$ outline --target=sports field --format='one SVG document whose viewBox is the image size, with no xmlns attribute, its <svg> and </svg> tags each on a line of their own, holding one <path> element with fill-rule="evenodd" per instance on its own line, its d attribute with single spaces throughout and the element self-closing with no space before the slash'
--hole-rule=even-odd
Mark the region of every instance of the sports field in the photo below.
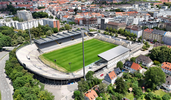
<svg viewBox="0 0 171 100">
<path fill-rule="evenodd" d="M 77 44 L 60 49 L 47 53 L 43 54 L 43 58 L 54 63 L 54 59 L 56 59 L 56 63 L 58 67 L 61 67 L 65 69 L 67 71 L 65 72 L 70 72 L 70 69 L 69 62 L 71 62 L 71 72 L 73 72 L 77 70 L 82 68 L 83 66 L 82 47 L 82 43 L 79 43 Z M 103 52 L 113 48 L 117 46 L 117 45 L 106 42 L 99 40 L 95 39 L 91 39 L 84 42 L 84 46 L 85 62 L 85 66 L 90 64 L 100 59 L 97 55 Z"/>
</svg>

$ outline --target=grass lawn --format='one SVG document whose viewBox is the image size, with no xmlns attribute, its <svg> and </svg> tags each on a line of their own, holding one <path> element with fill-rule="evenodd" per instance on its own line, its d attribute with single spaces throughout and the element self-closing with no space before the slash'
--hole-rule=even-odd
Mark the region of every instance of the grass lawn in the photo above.
<svg viewBox="0 0 171 100">
<path fill-rule="evenodd" d="M 0 100 L 1 100 L 1 91 L 0 93 Z"/>
<path fill-rule="evenodd" d="M 39 57 L 42 58 L 42 57 L 47 60 L 54 63 L 55 65 L 54 59 L 56 59 L 56 64 L 60 67 L 64 68 L 66 71 L 64 72 L 70 72 L 70 69 L 69 62 L 71 62 L 71 72 L 73 72 L 77 70 L 82 68 L 83 67 L 82 52 L 82 43 L 80 43 L 70 46 L 57 50 L 47 53 L 46 53 Z M 113 48 L 117 46 L 117 45 L 106 42 L 99 40 L 95 39 L 91 39 L 84 42 L 84 46 L 85 62 L 85 66 L 90 64 L 100 59 L 97 55 L 103 52 Z"/>
<path fill-rule="evenodd" d="M 161 97 L 167 93 L 163 91 L 162 90 L 162 89 L 158 90 L 155 91 L 151 93 L 155 93 L 153 94 L 158 95 Z"/>
<path fill-rule="evenodd" d="M 134 98 L 133 93 L 127 93 L 125 97 L 128 99 L 133 100 L 134 100 Z"/>
</svg>

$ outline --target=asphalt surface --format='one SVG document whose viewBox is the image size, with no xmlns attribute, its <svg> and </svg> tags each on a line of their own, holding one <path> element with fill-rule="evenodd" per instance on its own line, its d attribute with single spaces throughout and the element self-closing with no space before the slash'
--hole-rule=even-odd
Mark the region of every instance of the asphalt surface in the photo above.
<svg viewBox="0 0 171 100">
<path fill-rule="evenodd" d="M 5 70 L 4 67 L 5 69 L 5 64 L 6 60 L 10 59 L 9 58 L 9 56 L 8 52 L 0 52 L 0 84 L 1 96 L 1 100 L 13 100 L 12 93 L 13 89 L 9 79 L 8 80 L 6 73 L 5 75 Z"/>
</svg>

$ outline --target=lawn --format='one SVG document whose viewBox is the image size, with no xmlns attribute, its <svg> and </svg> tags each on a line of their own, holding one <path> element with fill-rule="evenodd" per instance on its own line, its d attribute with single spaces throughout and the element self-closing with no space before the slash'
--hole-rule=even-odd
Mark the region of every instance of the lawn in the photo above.
<svg viewBox="0 0 171 100">
<path fill-rule="evenodd" d="M 127 93 L 125 97 L 130 100 L 134 100 L 134 98 L 133 93 Z"/>
<path fill-rule="evenodd" d="M 70 72 L 70 69 L 69 62 L 71 62 L 71 72 L 77 71 L 77 70 L 82 68 L 83 66 L 82 48 L 82 43 L 80 43 L 70 46 L 57 50 L 47 53 L 44 54 L 40 56 L 41 60 L 42 58 L 44 59 L 54 64 L 55 64 L 54 59 L 56 59 L 56 62 L 57 66 L 65 69 L 65 72 Z M 113 48 L 117 46 L 117 45 L 106 42 L 99 40 L 95 39 L 91 39 L 84 42 L 84 46 L 85 62 L 85 66 L 90 64 L 100 59 L 97 55 L 103 52 Z"/>
<path fill-rule="evenodd" d="M 1 91 L 0 93 L 0 100 L 1 100 Z"/>
<path fill-rule="evenodd" d="M 165 92 L 161 89 L 159 90 L 157 90 L 151 93 L 155 93 L 153 94 L 158 95 L 161 97 L 167 93 Z"/>
</svg>

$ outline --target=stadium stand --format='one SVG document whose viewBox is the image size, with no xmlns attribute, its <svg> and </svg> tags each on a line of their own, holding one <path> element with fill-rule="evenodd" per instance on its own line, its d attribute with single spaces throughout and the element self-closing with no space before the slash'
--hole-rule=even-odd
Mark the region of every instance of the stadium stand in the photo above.
<svg viewBox="0 0 171 100">
<path fill-rule="evenodd" d="M 117 39 L 111 38 L 110 36 L 100 35 L 102 34 L 98 34 L 94 37 L 97 39 L 111 43 L 118 45 L 121 45 L 125 47 L 128 47 L 129 43 L 124 42 L 126 41 L 121 41 Z"/>
<path fill-rule="evenodd" d="M 81 31 L 69 31 L 71 32 L 66 32 L 58 33 L 54 35 L 48 36 L 45 38 L 41 38 L 37 40 L 34 40 L 35 43 L 38 48 L 38 50 L 42 52 L 42 53 L 46 52 L 50 50 L 54 50 L 58 47 L 65 44 L 66 42 L 70 41 L 70 43 L 74 42 L 74 40 L 82 38 L 81 37 Z M 87 37 L 87 35 L 83 35 L 86 37 Z"/>
</svg>

